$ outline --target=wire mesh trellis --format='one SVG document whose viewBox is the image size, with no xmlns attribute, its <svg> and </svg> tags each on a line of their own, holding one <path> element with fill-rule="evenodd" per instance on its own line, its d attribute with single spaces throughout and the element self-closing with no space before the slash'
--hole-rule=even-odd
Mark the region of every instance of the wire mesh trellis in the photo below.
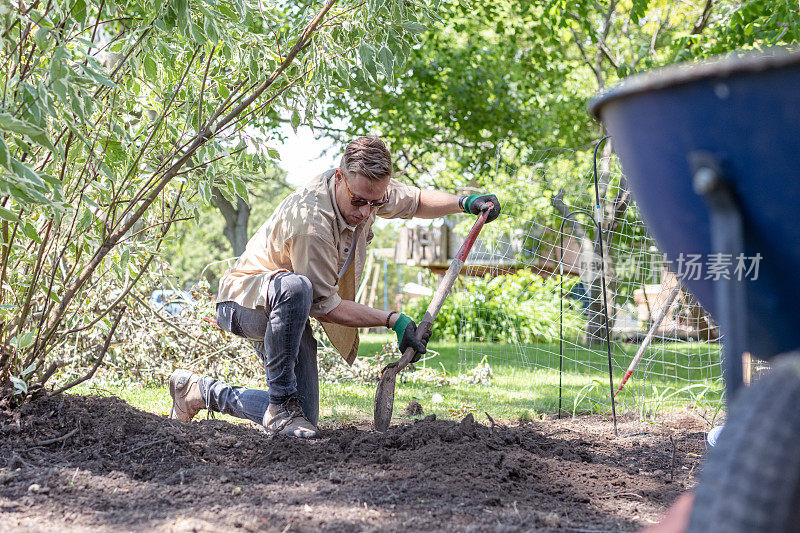
<svg viewBox="0 0 800 533">
<path fill-rule="evenodd" d="M 719 330 L 695 299 L 680 285 L 644 225 L 615 156 L 609 153 L 598 154 L 596 185 L 592 153 L 560 149 L 535 151 L 516 164 L 507 162 L 523 158 L 499 146 L 494 180 L 503 206 L 503 216 L 485 228 L 468 261 L 466 287 L 459 296 L 459 366 L 462 373 L 486 360 L 506 389 L 518 391 L 515 401 L 519 409 L 564 414 L 599 412 L 611 415 L 615 403 L 618 410 L 648 415 L 664 408 L 703 405 L 714 408 L 722 397 Z M 641 356 L 621 390 L 621 381 L 637 355 Z"/>
</svg>

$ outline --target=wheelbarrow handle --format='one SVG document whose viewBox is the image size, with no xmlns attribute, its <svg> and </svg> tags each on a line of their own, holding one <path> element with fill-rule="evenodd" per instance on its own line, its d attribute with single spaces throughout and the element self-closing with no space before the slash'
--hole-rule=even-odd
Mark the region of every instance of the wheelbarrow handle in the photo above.
<svg viewBox="0 0 800 533">
<path fill-rule="evenodd" d="M 493 204 L 489 203 L 486 209 L 482 211 L 450 265 L 431 301 L 422 320 L 417 328 L 416 337 L 421 340 L 431 329 L 436 317 L 440 311 L 446 298 L 451 290 L 472 248 L 486 221 Z M 398 362 L 398 372 L 405 368 L 413 358 L 417 351 L 412 348 L 407 348 Z"/>
</svg>

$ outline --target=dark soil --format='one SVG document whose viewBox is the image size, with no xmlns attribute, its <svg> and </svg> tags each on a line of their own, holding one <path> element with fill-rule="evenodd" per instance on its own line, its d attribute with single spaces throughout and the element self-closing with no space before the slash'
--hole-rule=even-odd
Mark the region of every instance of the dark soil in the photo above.
<svg viewBox="0 0 800 533">
<path fill-rule="evenodd" d="M 305 531 L 419 530 L 426 531 L 632 530 L 657 520 L 679 493 L 692 485 L 695 468 L 704 450 L 703 420 L 688 412 L 657 425 L 622 420 L 619 437 L 614 437 L 609 422 L 601 417 L 539 421 L 510 426 L 476 423 L 471 414 L 459 423 L 428 418 L 395 424 L 385 435 L 370 430 L 367 423 L 323 428 L 323 438 L 308 442 L 281 437 L 271 438 L 254 426 L 207 420 L 184 424 L 138 410 L 113 397 L 63 396 L 28 404 L 15 411 L 0 408 L 0 530 L 58 531 L 101 530 L 235 531 L 240 530 Z"/>
</svg>

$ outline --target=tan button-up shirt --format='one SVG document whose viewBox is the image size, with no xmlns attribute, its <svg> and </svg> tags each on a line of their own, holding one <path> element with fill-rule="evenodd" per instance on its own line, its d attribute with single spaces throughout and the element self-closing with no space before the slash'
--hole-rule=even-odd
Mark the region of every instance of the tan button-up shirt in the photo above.
<svg viewBox="0 0 800 533">
<path fill-rule="evenodd" d="M 304 275 L 310 280 L 313 288 L 312 316 L 325 315 L 338 306 L 343 299 L 353 300 L 362 276 L 366 258 L 366 247 L 373 237 L 371 229 L 376 217 L 391 218 L 412 218 L 419 206 L 420 189 L 391 180 L 388 189 L 389 202 L 372 213 L 358 228 L 347 225 L 335 201 L 333 170 L 318 176 L 288 196 L 249 241 L 245 251 L 220 281 L 218 302 L 233 301 L 247 308 L 268 308 L 267 295 L 269 279 L 277 272 L 288 271 Z M 359 342 L 357 329 L 330 323 L 322 324 L 337 350 L 351 365 L 356 356 Z M 349 257 L 352 257 L 350 266 L 341 273 Z"/>
</svg>

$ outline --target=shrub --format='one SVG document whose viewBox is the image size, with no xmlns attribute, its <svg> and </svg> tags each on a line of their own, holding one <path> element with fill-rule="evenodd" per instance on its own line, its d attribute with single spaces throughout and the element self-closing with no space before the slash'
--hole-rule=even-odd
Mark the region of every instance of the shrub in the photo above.
<svg viewBox="0 0 800 533">
<path fill-rule="evenodd" d="M 559 277 L 546 278 L 528 271 L 518 271 L 517 273 L 491 277 L 467 279 L 462 291 L 449 295 L 437 317 L 431 338 L 439 340 L 473 340 L 483 342 L 508 342 L 515 343 L 550 342 L 559 339 Z M 583 328 L 583 319 L 574 300 L 566 298 L 576 281 L 572 279 L 564 279 L 563 319 L 564 337 L 575 337 Z M 418 322 L 422 318 L 431 299 L 420 298 L 409 303 L 404 311 Z"/>
</svg>

